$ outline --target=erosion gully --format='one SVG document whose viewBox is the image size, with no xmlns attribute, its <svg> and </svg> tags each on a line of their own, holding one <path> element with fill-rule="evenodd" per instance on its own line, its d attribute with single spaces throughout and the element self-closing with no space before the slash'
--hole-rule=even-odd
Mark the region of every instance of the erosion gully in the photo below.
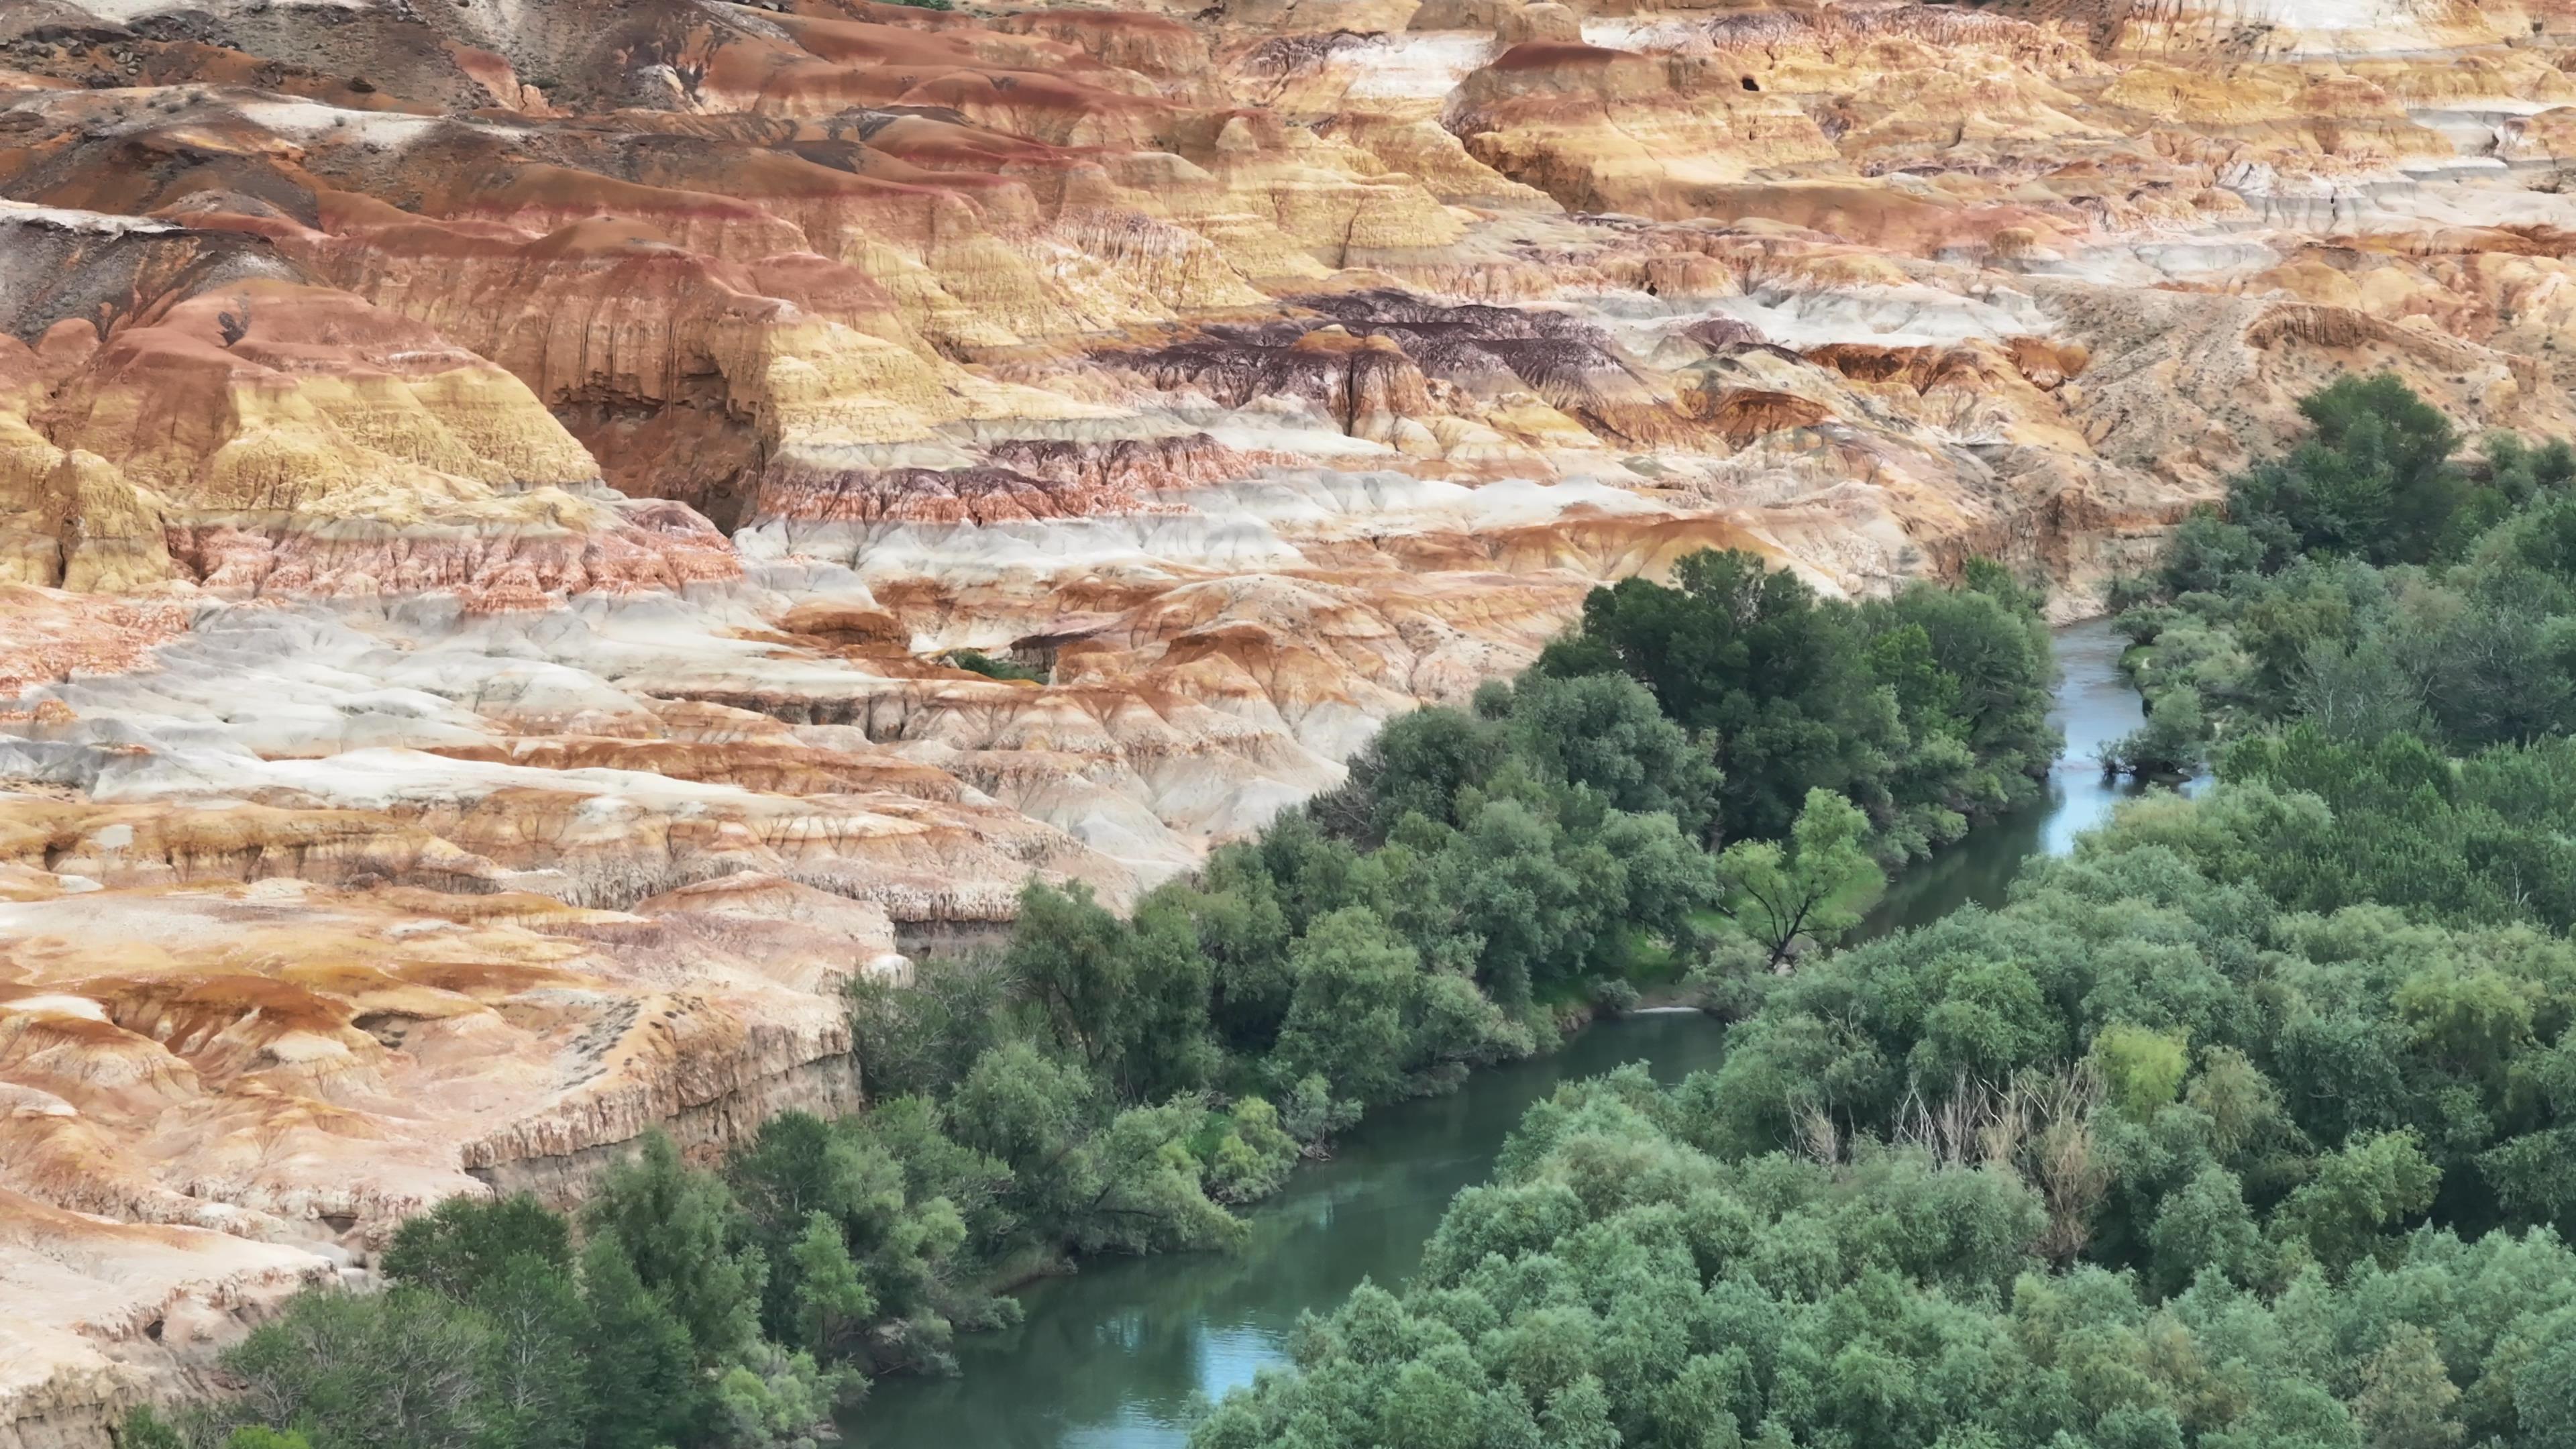
<svg viewBox="0 0 2576 1449">
<path fill-rule="evenodd" d="M 882 1380 L 845 1423 L 849 1441 L 866 1449 L 1177 1449 L 1205 1404 L 1287 1360 L 1287 1340 L 1300 1313 L 1329 1311 L 1365 1278 L 1394 1287 L 1414 1271 L 1423 1245 L 1455 1192 L 1490 1175 L 1498 1150 L 1525 1110 L 1564 1082 L 1641 1060 L 1666 1083 L 1720 1061 L 1723 1030 L 1709 1017 L 1689 1011 L 1643 1013 L 1593 1026 L 1550 1056 L 1475 1074 L 1456 1094 L 1384 1107 L 1340 1141 L 1332 1160 L 1303 1167 L 1280 1195 L 1250 1211 L 1250 1240 L 1240 1252 L 1092 1261 L 1077 1276 L 1043 1279 L 1021 1291 L 1026 1320 L 1015 1329 L 960 1338 L 958 1377 Z M 2098 749 L 2141 723 L 2141 704 L 2116 667 L 2122 642 L 2102 620 L 2058 629 L 2054 648 L 2062 673 L 2052 717 L 2067 739 L 2043 800 L 1978 827 L 1959 843 L 1900 875 L 1859 933 L 1863 937 L 1926 923 L 1968 902 L 1995 905 L 2030 858 L 2063 853 L 2134 787 L 2103 780 Z"/>
</svg>

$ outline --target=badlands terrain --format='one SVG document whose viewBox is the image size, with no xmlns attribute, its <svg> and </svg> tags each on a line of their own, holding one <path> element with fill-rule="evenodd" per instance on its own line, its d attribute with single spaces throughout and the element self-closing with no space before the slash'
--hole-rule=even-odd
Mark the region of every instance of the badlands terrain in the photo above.
<svg viewBox="0 0 2576 1449">
<path fill-rule="evenodd" d="M 1524 665 L 1595 583 L 1737 545 L 1860 595 L 1990 554 L 2050 579 L 2065 617 L 2294 423 L 2292 400 L 2341 370 L 2389 368 L 2472 427 L 2575 433 L 2576 8 L 2375 0 L 1656 6 L 1637 0 L 1222 0 L 1209 7 L 926 10 L 852 0 L 0 0 L 0 1449 L 96 1444 L 121 1405 L 180 1383 L 242 1318 L 303 1282 L 359 1271 L 397 1219 L 449 1194 L 526 1186 L 559 1198 L 653 1122 L 711 1150 L 778 1108 L 857 1105 L 838 987 L 1004 923 L 1031 874 L 1125 899 L 1319 787 L 1383 717 Z M 956 668 L 961 648 L 1022 665 L 1023 681 Z"/>
</svg>

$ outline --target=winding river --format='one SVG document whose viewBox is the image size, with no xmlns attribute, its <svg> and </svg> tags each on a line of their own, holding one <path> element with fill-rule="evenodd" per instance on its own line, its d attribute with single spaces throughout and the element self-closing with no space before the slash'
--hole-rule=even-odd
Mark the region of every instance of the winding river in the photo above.
<svg viewBox="0 0 2576 1449">
<path fill-rule="evenodd" d="M 1527 1107 L 1565 1081 L 1642 1059 L 1665 1082 L 1719 1061 L 1722 1032 L 1704 1015 L 1651 1012 L 1593 1027 L 1550 1057 L 1478 1073 L 1456 1094 L 1383 1108 L 1341 1142 L 1335 1159 L 1301 1169 L 1281 1195 L 1251 1212 L 1251 1238 L 1242 1253 L 1106 1260 L 1024 1289 L 1025 1322 L 1015 1329 L 961 1338 L 957 1378 L 884 1380 L 848 1418 L 850 1442 L 873 1449 L 1177 1449 L 1203 1404 L 1286 1360 L 1286 1340 L 1302 1311 L 1328 1311 L 1365 1277 L 1392 1286 L 1407 1277 L 1454 1192 L 1489 1176 L 1498 1149 Z M 1953 848 L 1903 874 L 1861 929 L 1871 935 L 1927 922 L 1967 902 L 1995 905 L 2030 856 L 2062 853 L 2132 788 L 2105 783 L 2096 764 L 2099 747 L 2141 723 L 2140 704 L 2116 669 L 2122 641 L 2099 620 L 2058 630 L 2055 649 L 2062 671 L 2054 717 L 2068 740 L 2043 801 L 1982 826 Z"/>
</svg>

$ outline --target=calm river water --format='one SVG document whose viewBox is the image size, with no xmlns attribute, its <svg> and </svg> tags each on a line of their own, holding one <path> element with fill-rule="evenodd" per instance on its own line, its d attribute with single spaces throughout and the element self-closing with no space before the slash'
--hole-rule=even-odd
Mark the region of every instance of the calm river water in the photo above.
<svg viewBox="0 0 2576 1449">
<path fill-rule="evenodd" d="M 869 1449 L 1174 1449 L 1201 1407 L 1285 1358 L 1285 1341 L 1301 1311 L 1328 1311 L 1365 1277 L 1393 1287 L 1416 1268 L 1421 1247 L 1456 1190 L 1489 1177 L 1495 1154 L 1526 1108 L 1565 1081 L 1642 1059 L 1668 1083 L 1720 1060 L 1722 1032 L 1698 1013 L 1650 1013 L 1593 1027 L 1551 1057 L 1476 1074 L 1457 1094 L 1384 1108 L 1340 1142 L 1335 1160 L 1302 1168 L 1281 1195 L 1251 1212 L 1252 1238 L 1242 1253 L 1103 1260 L 1072 1277 L 1042 1280 L 1022 1292 L 1026 1321 L 1014 1330 L 962 1338 L 958 1378 L 885 1380 L 846 1418 L 849 1441 Z M 2131 790 L 2101 780 L 2098 748 L 2140 724 L 2141 708 L 2115 667 L 2122 641 L 2099 621 L 2058 630 L 2055 649 L 2063 672 L 2054 717 L 2068 740 L 2043 802 L 1988 824 L 1898 880 L 1863 929 L 1871 934 L 1923 923 L 1968 902 L 1995 905 L 2030 855 L 2063 853 Z"/>
</svg>

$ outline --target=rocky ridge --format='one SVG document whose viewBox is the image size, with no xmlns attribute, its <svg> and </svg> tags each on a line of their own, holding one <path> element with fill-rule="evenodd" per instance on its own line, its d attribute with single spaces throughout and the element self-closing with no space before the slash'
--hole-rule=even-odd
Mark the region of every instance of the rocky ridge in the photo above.
<svg viewBox="0 0 2576 1449">
<path fill-rule="evenodd" d="M 98 1443 L 105 1417 L 284 1291 L 362 1265 L 399 1217 L 451 1193 L 528 1186 L 558 1197 L 652 1122 L 712 1151 L 773 1110 L 858 1103 L 838 985 L 1004 922 L 1032 873 L 1122 900 L 1325 784 L 1380 718 L 1521 666 L 1595 584 L 1713 546 L 1750 547 L 1854 595 L 1993 555 L 2049 576 L 2070 616 L 2295 419 L 2291 400 L 2341 370 L 2391 368 L 2470 426 L 2569 431 L 2576 93 L 2563 6 L 2412 0 L 1698 6 L 1645 0 L 1237 0 L 1212 8 L 930 10 L 852 0 L 25 1 L 0 10 L 0 1348 L 0 1447 Z M 957 668 L 961 648 L 1014 662 L 1039 683 Z"/>
</svg>

